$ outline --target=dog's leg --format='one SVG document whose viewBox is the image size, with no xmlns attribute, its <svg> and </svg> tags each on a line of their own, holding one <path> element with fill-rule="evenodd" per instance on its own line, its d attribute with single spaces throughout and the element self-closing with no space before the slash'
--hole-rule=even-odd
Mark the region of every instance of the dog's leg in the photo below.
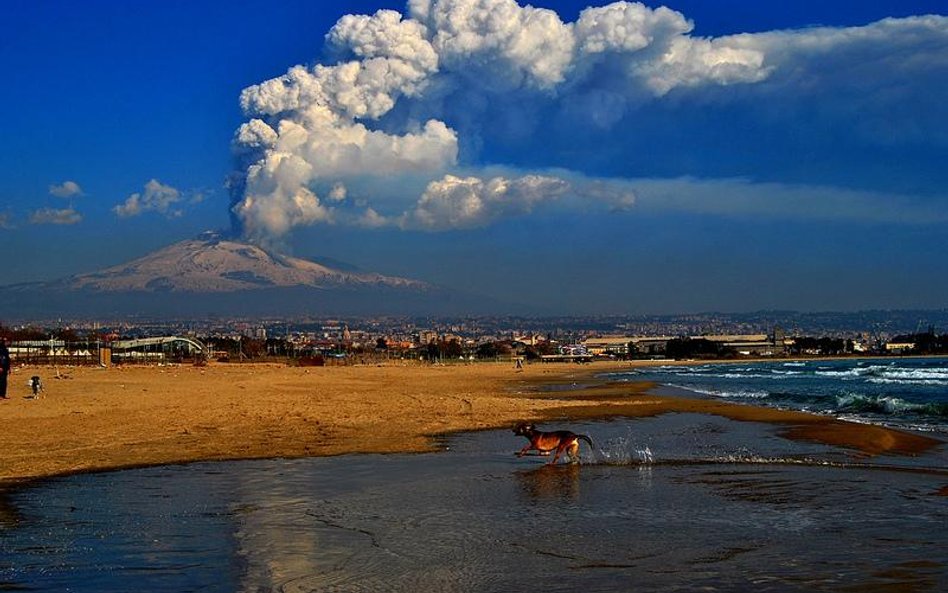
<svg viewBox="0 0 948 593">
<path fill-rule="evenodd" d="M 556 447 L 555 453 L 553 459 L 548 463 L 551 465 L 555 465 L 557 462 L 564 449 L 564 444 L 562 443 Z"/>
<path fill-rule="evenodd" d="M 567 450 L 567 453 L 571 463 L 579 463 L 579 446 L 578 441 L 574 440 L 569 446 Z"/>
</svg>

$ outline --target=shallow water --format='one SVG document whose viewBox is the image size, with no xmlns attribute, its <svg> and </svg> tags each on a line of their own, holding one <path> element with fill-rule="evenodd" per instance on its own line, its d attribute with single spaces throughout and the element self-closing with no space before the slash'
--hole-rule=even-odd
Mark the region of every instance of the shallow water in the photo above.
<svg viewBox="0 0 948 593">
<path fill-rule="evenodd" d="M 770 427 L 699 415 L 677 414 L 657 418 L 572 425 L 596 440 L 579 465 L 544 466 L 545 458 L 515 458 L 522 441 L 506 430 L 464 434 L 445 439 L 442 453 L 191 464 L 53 479 L 9 493 L 0 509 L 0 590 L 94 591 L 518 591 L 536 587 L 551 591 L 844 591 L 895 586 L 914 591 L 948 590 L 948 499 L 936 493 L 948 484 L 944 452 L 917 459 L 876 458 L 870 466 L 829 447 L 796 443 L 778 437 Z"/>
</svg>

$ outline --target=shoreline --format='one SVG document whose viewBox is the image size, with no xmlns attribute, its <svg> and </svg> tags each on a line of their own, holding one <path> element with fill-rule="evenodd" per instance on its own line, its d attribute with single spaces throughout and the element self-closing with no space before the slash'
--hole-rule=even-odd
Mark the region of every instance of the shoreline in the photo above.
<svg viewBox="0 0 948 593">
<path fill-rule="evenodd" d="M 0 489 L 30 481 L 74 474 L 203 461 L 324 456 L 364 453 L 406 453 L 434 451 L 439 436 L 457 432 L 506 428 L 521 420 L 550 421 L 656 416 L 668 413 L 689 412 L 778 425 L 780 437 L 829 444 L 863 457 L 883 454 L 918 455 L 945 443 L 937 438 L 874 425 L 852 423 L 825 416 L 729 402 L 655 394 L 653 383 L 613 383 L 596 376 L 654 364 L 676 364 L 680 361 L 636 361 L 579 365 L 564 363 L 530 364 L 520 373 L 507 363 L 433 366 L 413 363 L 344 367 L 293 367 L 269 364 L 212 364 L 202 368 L 186 365 L 98 368 L 71 367 L 57 378 L 44 379 L 46 391 L 39 400 L 23 399 L 20 379 L 35 374 L 50 376 L 50 368 L 20 368 L 10 379 L 14 399 L 0 404 Z M 580 383 L 577 389 L 557 390 L 551 386 Z"/>
</svg>

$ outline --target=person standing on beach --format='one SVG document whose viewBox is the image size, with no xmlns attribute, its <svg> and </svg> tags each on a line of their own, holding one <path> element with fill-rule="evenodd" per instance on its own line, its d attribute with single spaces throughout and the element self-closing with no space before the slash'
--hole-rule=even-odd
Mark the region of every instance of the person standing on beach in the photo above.
<svg viewBox="0 0 948 593">
<path fill-rule="evenodd" d="M 7 381 L 10 369 L 10 363 L 11 363 L 9 351 L 8 351 L 6 338 L 0 338 L 0 398 L 7 399 L 6 390 L 7 392 Z"/>
</svg>

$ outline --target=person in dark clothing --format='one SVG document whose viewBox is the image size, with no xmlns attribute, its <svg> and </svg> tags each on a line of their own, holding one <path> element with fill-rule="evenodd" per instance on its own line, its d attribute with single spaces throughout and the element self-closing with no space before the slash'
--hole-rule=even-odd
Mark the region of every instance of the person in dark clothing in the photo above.
<svg viewBox="0 0 948 593">
<path fill-rule="evenodd" d="M 7 381 L 10 369 L 11 361 L 5 338 L 0 338 L 0 398 L 7 399 L 6 390 L 7 392 Z"/>
</svg>

